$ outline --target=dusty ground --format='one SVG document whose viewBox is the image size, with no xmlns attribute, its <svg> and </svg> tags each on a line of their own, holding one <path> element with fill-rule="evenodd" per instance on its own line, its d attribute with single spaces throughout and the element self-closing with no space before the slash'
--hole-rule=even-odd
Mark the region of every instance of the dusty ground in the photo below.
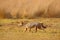
<svg viewBox="0 0 60 40">
<path fill-rule="evenodd" d="M 60 18 L 43 18 L 39 19 L 0 19 L 0 24 L 4 24 L 6 24 L 2 26 L 0 25 L 0 40 L 60 40 Z M 46 32 L 45 32 L 41 30 L 37 30 L 39 31 L 35 33 L 33 29 L 32 32 L 24 32 L 24 27 L 20 27 L 16 25 L 5 25 L 12 22 L 15 22 L 16 24 L 16 21 L 20 21 L 19 22 L 23 20 L 24 21 L 25 20 L 29 20 L 30 22 L 35 21 L 42 22 L 46 25 L 48 25 L 50 26 L 45 29 Z"/>
</svg>

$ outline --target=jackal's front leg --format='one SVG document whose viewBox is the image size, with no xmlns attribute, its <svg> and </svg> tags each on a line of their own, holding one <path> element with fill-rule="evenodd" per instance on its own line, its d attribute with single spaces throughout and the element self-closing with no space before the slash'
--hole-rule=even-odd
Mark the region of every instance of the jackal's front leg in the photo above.
<svg viewBox="0 0 60 40">
<path fill-rule="evenodd" d="M 31 28 L 29 28 L 29 32 L 31 32 Z"/>
</svg>

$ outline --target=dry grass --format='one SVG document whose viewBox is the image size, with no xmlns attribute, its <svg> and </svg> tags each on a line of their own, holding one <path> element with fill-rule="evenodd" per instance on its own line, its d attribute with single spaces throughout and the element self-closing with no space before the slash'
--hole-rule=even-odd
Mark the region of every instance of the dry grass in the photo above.
<svg viewBox="0 0 60 40">
<path fill-rule="evenodd" d="M 45 24 L 50 26 L 46 28 L 48 29 L 44 29 L 47 31 L 45 32 L 41 30 L 38 30 L 38 31 L 36 34 L 33 29 L 32 31 L 34 32 L 24 32 L 24 27 L 20 27 L 12 25 L 8 26 L 10 25 L 6 26 L 0 26 L 0 40 L 60 40 L 60 18 L 42 18 L 40 19 L 14 19 L 16 20 L 10 19 L 2 19 L 0 20 L 0 24 L 10 23 L 13 22 L 20 21 L 24 20 L 22 21 L 27 20 L 31 21 L 29 22 L 34 21 L 43 22 Z"/>
</svg>

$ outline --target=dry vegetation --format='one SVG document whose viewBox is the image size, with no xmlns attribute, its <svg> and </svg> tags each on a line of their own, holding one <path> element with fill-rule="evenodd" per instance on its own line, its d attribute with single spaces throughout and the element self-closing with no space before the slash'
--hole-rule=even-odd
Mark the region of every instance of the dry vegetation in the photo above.
<svg viewBox="0 0 60 40">
<path fill-rule="evenodd" d="M 60 0 L 0 0 L 0 19 L 1 17 L 0 22 L 0 40 L 60 40 Z M 19 22 L 22 22 L 20 21 L 24 21 L 35 22 L 43 22 L 45 26 L 46 24 L 47 26 L 48 27 L 44 30 L 47 32 L 45 32 L 41 30 L 37 30 L 39 31 L 35 33 L 35 31 L 33 30 L 35 30 L 33 27 L 32 32 L 27 32 L 29 31 L 25 32 L 23 31 L 25 30 L 24 27 L 18 26 Z M 8 18 L 9 19 L 4 19 L 4 18 Z"/>
<path fill-rule="evenodd" d="M 60 18 L 42 18 L 40 19 L 0 19 L 0 40 L 60 40 Z M 46 29 L 44 30 L 47 32 L 45 32 L 41 30 L 37 30 L 39 31 L 35 33 L 33 28 L 32 31 L 33 32 L 24 32 L 24 27 L 17 26 L 16 22 L 19 21 L 17 22 L 24 21 L 30 21 L 31 22 L 35 21 L 42 22 L 46 25 L 48 25 Z M 11 25 L 12 21 L 13 23 L 14 21 L 15 25 Z M 10 25 L 6 25 L 6 24 L 10 24 Z M 3 24 L 3 25 L 2 26 L 2 24 Z M 4 24 L 5 24 L 5 25 L 4 26 Z"/>
<path fill-rule="evenodd" d="M 60 18 L 60 0 L 0 0 L 0 18 L 30 18 L 43 17 L 51 17 L 54 18 L 52 17 Z M 7 17 L 7 15 L 8 15 L 8 16 Z"/>
</svg>

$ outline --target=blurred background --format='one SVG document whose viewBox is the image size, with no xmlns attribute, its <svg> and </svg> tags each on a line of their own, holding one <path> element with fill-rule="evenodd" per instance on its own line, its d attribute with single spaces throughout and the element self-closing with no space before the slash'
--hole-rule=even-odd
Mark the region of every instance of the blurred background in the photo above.
<svg viewBox="0 0 60 40">
<path fill-rule="evenodd" d="M 22 18 L 20 19 L 29 18 L 27 19 L 32 18 L 60 18 L 60 0 L 0 0 L 0 19 L 8 18 L 9 19 L 13 19 L 11 18 L 15 19 L 16 18 L 17 19 Z"/>
</svg>

